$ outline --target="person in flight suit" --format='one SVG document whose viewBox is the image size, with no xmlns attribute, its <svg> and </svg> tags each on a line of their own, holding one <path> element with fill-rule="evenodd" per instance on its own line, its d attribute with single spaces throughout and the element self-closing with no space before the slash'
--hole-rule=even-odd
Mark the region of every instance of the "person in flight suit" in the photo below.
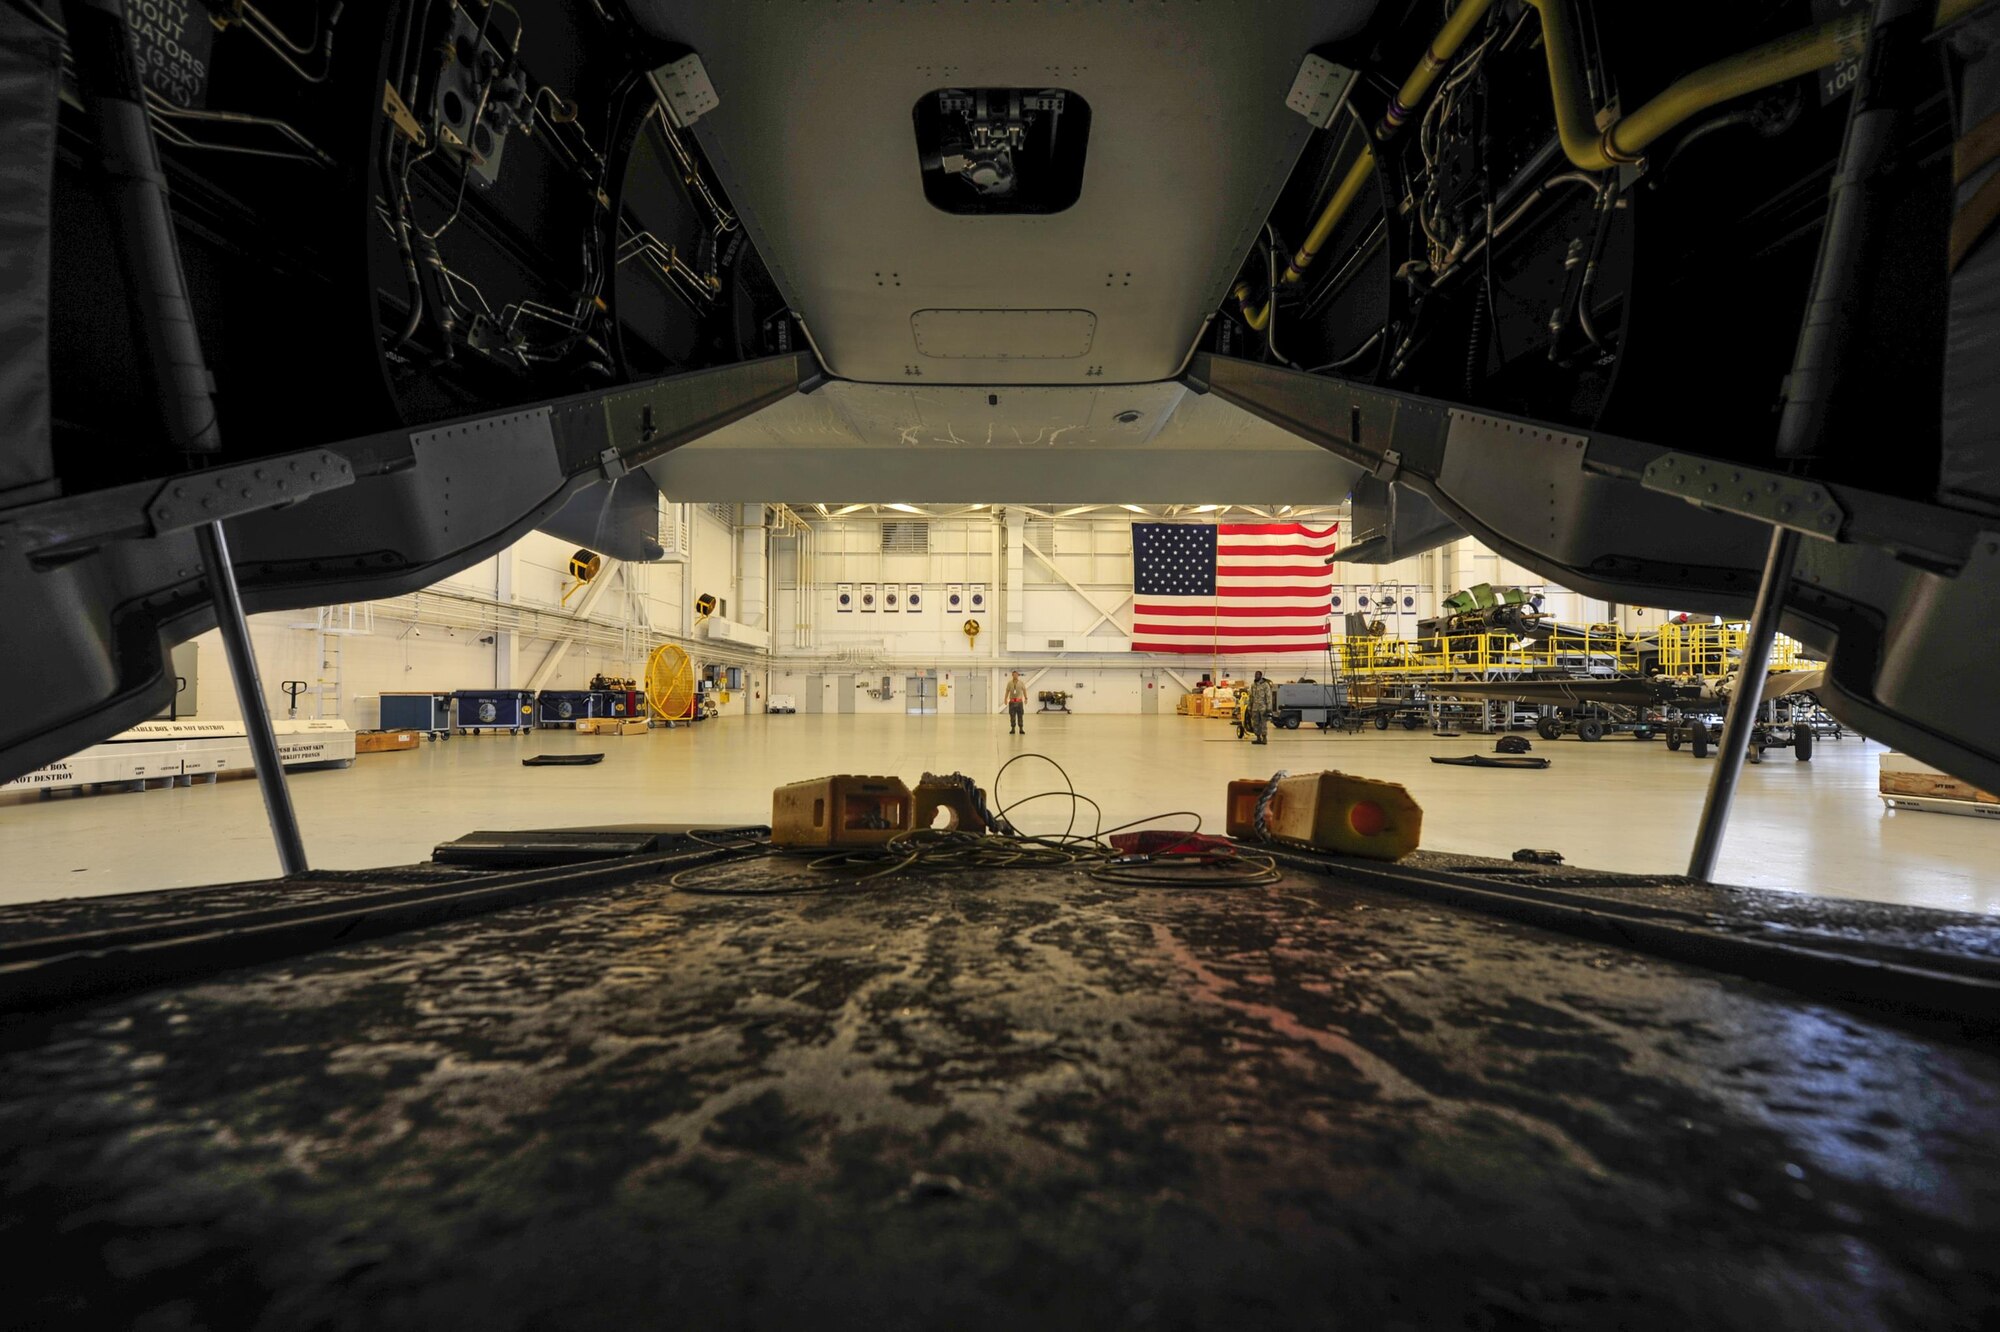
<svg viewBox="0 0 2000 1332">
<path fill-rule="evenodd" d="M 1270 717 L 1275 708 L 1275 688 L 1260 671 L 1255 674 L 1248 697 L 1246 711 L 1248 727 L 1255 735 L 1254 744 L 1262 745 L 1268 743 L 1268 726 Z"/>
<path fill-rule="evenodd" d="M 1005 689 L 1004 697 L 1010 721 L 1010 734 L 1019 733 L 1025 734 L 1025 705 L 1027 698 L 1026 689 L 1018 671 L 1013 671 Z"/>
</svg>

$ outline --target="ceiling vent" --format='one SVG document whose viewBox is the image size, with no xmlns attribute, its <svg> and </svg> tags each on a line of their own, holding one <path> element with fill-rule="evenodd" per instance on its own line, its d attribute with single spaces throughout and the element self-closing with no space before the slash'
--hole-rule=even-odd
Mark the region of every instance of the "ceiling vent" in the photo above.
<svg viewBox="0 0 2000 1332">
<path fill-rule="evenodd" d="M 905 521 L 889 520 L 881 523 L 881 552 L 885 554 L 929 554 L 929 523 L 923 520 Z"/>
</svg>

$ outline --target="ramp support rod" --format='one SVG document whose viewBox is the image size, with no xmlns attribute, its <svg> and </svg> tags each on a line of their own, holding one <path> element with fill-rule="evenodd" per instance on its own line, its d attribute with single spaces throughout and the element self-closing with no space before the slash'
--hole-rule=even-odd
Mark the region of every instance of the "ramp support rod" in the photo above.
<svg viewBox="0 0 2000 1332">
<path fill-rule="evenodd" d="M 1746 759 L 1748 746 L 1763 699 L 1763 685 L 1797 555 L 1799 534 L 1790 528 L 1775 528 L 1749 631 L 1731 693 L 1724 728 L 1689 867 L 1688 876 L 1704 883 L 1712 880 L 1735 791 Z"/>
</svg>

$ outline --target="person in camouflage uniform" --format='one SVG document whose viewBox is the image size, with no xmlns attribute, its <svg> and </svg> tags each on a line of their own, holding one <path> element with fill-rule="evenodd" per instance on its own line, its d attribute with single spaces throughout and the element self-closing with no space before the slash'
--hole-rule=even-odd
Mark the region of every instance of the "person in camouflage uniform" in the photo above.
<svg viewBox="0 0 2000 1332">
<path fill-rule="evenodd" d="M 1268 728 L 1270 717 L 1275 708 L 1275 687 L 1260 671 L 1255 674 L 1246 704 L 1246 727 L 1255 734 L 1254 744 L 1262 745 L 1268 743 Z"/>
</svg>

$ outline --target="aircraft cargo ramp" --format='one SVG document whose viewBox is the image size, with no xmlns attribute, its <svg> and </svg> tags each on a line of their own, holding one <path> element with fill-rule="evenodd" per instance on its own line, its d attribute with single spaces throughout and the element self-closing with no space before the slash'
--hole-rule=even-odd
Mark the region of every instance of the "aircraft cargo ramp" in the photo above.
<svg viewBox="0 0 2000 1332">
<path fill-rule="evenodd" d="M 0 912 L 0 974 L 15 1009 L 0 1047 L 0 1242 L 14 1259 L 8 1313 L 24 1326 L 496 1327 L 756 1326 L 903 1327 L 1532 1326 L 1784 1329 L 1962 1325 L 2000 1309 L 2000 1063 L 1993 1038 L 1994 931 L 1976 918 L 1422 854 L 1395 868 L 1285 855 L 1271 885 L 1194 890 L 1105 883 L 1072 869 L 945 869 L 815 892 L 743 834 L 744 853 L 663 840 L 643 856 L 522 869 L 424 868 L 20 907 Z"/>
</svg>

